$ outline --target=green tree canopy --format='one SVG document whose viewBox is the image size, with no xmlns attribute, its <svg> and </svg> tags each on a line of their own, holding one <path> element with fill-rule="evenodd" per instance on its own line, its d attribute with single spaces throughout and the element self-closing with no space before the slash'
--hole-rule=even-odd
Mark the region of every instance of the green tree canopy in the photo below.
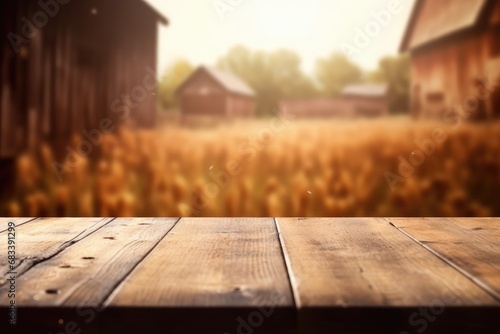
<svg viewBox="0 0 500 334">
<path fill-rule="evenodd" d="M 363 73 L 359 66 L 350 61 L 346 56 L 341 53 L 335 53 L 325 59 L 318 59 L 316 66 L 316 76 L 318 81 L 321 86 L 321 91 L 324 96 L 339 96 L 346 85 L 362 82 Z"/>
<path fill-rule="evenodd" d="M 295 52 L 283 49 L 271 52 L 259 51 L 254 51 L 242 46 L 235 46 L 216 62 L 218 68 L 232 72 L 250 85 L 256 93 L 256 103 L 257 115 L 264 116 L 271 115 L 282 99 L 304 99 L 322 96 L 334 97 L 340 95 L 346 85 L 367 82 L 389 84 L 389 106 L 392 112 L 408 110 L 410 90 L 410 61 L 408 56 L 387 56 L 380 60 L 377 70 L 367 73 L 341 53 L 334 53 L 327 58 L 319 59 L 316 64 L 315 77 L 312 78 L 304 73 L 301 67 L 301 59 Z M 173 109 L 179 105 L 174 92 L 194 71 L 193 67 L 187 60 L 181 59 L 171 65 L 165 72 L 161 80 L 159 91 L 161 103 L 164 109 Z"/>
<path fill-rule="evenodd" d="M 256 93 L 257 114 L 263 116 L 270 115 L 277 106 L 280 101 L 285 98 L 300 98 L 313 97 L 316 93 L 316 88 L 310 79 L 302 71 L 300 57 L 294 52 L 287 50 L 280 50 L 273 52 L 252 51 L 242 46 L 238 46 L 233 48 L 223 57 L 218 62 L 217 66 L 222 69 L 230 71 L 237 75 L 250 85 Z"/>
<path fill-rule="evenodd" d="M 369 81 L 377 83 L 384 83 L 388 84 L 389 90 L 389 107 L 392 112 L 404 112 L 409 110 L 410 88 L 410 60 L 408 55 L 403 55 L 399 56 L 388 56 L 381 59 L 379 63 L 378 69 L 373 72 L 369 73 L 368 78 Z"/>
<path fill-rule="evenodd" d="M 181 59 L 173 63 L 164 73 L 161 79 L 158 91 L 159 91 L 160 102 L 164 110 L 172 109 L 178 106 L 178 102 L 175 93 L 176 89 L 194 72 L 194 68 L 187 60 Z"/>
</svg>

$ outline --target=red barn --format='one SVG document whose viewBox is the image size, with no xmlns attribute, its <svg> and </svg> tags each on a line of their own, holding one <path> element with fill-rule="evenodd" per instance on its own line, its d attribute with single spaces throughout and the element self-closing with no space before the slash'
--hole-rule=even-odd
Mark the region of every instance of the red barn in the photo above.
<svg viewBox="0 0 500 334">
<path fill-rule="evenodd" d="M 284 113 L 299 118 L 311 118 L 352 117 L 352 108 L 350 103 L 340 98 L 320 98 L 316 99 L 296 99 L 284 100 L 280 102 L 280 110 Z"/>
<path fill-rule="evenodd" d="M 385 116 L 389 114 L 388 99 L 388 85 L 375 85 L 365 84 L 363 85 L 350 85 L 345 87 L 342 92 L 342 97 L 344 100 L 349 102 L 353 110 L 353 115 L 365 117 L 374 117 Z"/>
<path fill-rule="evenodd" d="M 464 1 L 450 0 L 417 0 L 416 4 L 402 43 L 401 51 L 410 53 L 411 58 L 412 94 L 412 113 L 414 117 L 437 117 L 445 119 L 450 112 L 455 112 L 459 108 L 464 108 L 476 118 L 482 119 L 500 116 L 500 90 L 498 86 L 500 78 L 500 0 L 468 0 Z"/>
<path fill-rule="evenodd" d="M 226 118 L 241 117 L 249 117 L 253 116 L 255 107 L 254 91 L 243 81 L 234 74 L 217 69 L 202 66 L 195 71 L 177 90 L 177 94 L 180 102 L 180 106 L 183 116 L 205 116 Z"/>
<path fill-rule="evenodd" d="M 379 117 L 388 115 L 388 102 L 387 97 L 388 87 L 385 85 L 349 85 L 344 88 L 342 92 L 342 96 L 338 98 L 310 99 L 302 100 L 285 100 L 280 102 L 280 108 L 287 114 L 302 118 L 318 118 L 339 117 L 343 118 L 374 117 Z"/>
</svg>

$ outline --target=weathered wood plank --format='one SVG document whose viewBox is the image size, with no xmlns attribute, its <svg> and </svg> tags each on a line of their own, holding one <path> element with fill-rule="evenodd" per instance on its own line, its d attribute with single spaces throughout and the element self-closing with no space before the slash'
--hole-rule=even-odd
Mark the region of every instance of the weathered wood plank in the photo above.
<svg viewBox="0 0 500 334">
<path fill-rule="evenodd" d="M 10 222 L 14 222 L 16 227 L 16 228 L 27 223 L 32 222 L 38 218 L 19 217 L 15 217 L 17 218 L 0 218 L 0 233 L 4 232 L 8 230 L 8 223 Z"/>
<path fill-rule="evenodd" d="M 183 218 L 166 238 L 158 246 L 137 268 L 110 300 L 109 306 L 193 307 L 243 307 L 272 306 L 283 307 L 294 306 L 287 275 L 273 219 L 257 218 L 208 218 L 204 219 L 190 218 Z"/>
<path fill-rule="evenodd" d="M 75 307 L 99 307 L 114 289 L 124 278 L 155 246 L 171 229 L 179 219 L 176 218 L 117 218 L 80 242 L 46 261 L 40 263 L 33 267 L 18 279 L 18 285 L 23 288 L 16 300 L 20 307 L 39 306 L 52 307 L 56 306 Z"/>
<path fill-rule="evenodd" d="M 467 278 L 423 248 L 382 219 L 355 218 L 345 219 L 314 218 L 308 219 L 279 218 L 277 222 L 282 234 L 285 249 L 288 254 L 295 281 L 294 285 L 300 307 L 405 306 L 429 305 L 436 300 L 441 300 L 446 304 L 457 306 L 466 305 L 498 305 L 497 301 Z"/>
<path fill-rule="evenodd" d="M 91 234 L 112 220 L 112 218 L 66 218 L 62 219 L 54 218 L 40 218 L 26 224 L 22 224 L 16 228 L 16 252 L 17 264 L 16 271 L 18 275 L 21 275 L 37 263 L 53 256 L 75 243 Z M 7 258 L 3 255 L 0 259 L 0 273 L 3 277 L 9 270 L 7 264 Z M 0 232 L 0 238 L 7 241 L 7 231 Z M 0 285 L 5 284 L 5 281 L 0 281 Z"/>
<path fill-rule="evenodd" d="M 419 219 L 397 218 L 387 219 L 396 227 L 403 231 L 447 262 L 456 267 L 500 301 L 500 219 L 484 218 L 427 218 Z"/>
<path fill-rule="evenodd" d="M 433 231 L 433 225 L 423 226 L 420 219 L 397 220 L 401 225 L 399 230 L 382 219 L 278 219 L 275 224 L 272 219 L 235 219 L 227 218 L 183 219 L 175 225 L 167 218 L 167 224 L 144 218 L 140 219 L 116 219 L 87 234 L 83 239 L 71 230 L 75 243 L 59 241 L 60 249 L 18 277 L 18 290 L 19 324 L 24 332 L 59 332 L 72 321 L 83 332 L 121 333 L 128 332 L 168 333 L 332 333 L 392 333 L 495 332 L 500 314 L 500 304 L 473 281 L 433 253 L 434 241 L 412 239 L 407 230 L 409 224 L 416 224 L 421 233 Z M 493 224 L 492 219 L 449 219 L 444 221 L 443 231 L 434 235 L 450 243 L 465 244 L 473 231 L 475 243 L 497 247 L 498 223 Z M 37 220 L 18 226 L 18 230 L 37 232 L 39 244 L 61 236 L 68 225 L 68 218 L 54 220 L 48 227 Z M 299 329 L 290 284 L 294 289 L 298 311 Z M 478 266 L 486 260 L 476 257 L 469 259 Z M 0 301 L 0 308 L 6 312 L 5 298 Z M 26 241 L 18 238 L 19 251 Z M 1 287 L 0 294 L 5 294 L 5 287 Z M 465 230 L 459 236 L 455 230 Z"/>
<path fill-rule="evenodd" d="M 102 332 L 117 332 L 116 318 L 121 319 L 118 330 L 134 332 L 163 333 L 167 327 L 169 333 L 273 333 L 295 333 L 296 315 L 286 270 L 273 220 L 262 218 L 183 218 L 111 296 L 105 304 L 108 308 L 100 315 Z"/>
</svg>

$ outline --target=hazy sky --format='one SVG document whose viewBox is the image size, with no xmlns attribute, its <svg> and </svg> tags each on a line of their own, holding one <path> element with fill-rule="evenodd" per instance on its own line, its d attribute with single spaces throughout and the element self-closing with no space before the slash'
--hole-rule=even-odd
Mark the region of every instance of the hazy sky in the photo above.
<svg viewBox="0 0 500 334">
<path fill-rule="evenodd" d="M 166 16 L 170 22 L 169 27 L 160 27 L 159 44 L 159 70 L 163 71 L 166 67 L 178 58 L 186 58 L 196 65 L 203 64 L 214 65 L 217 59 L 233 46 L 240 44 L 255 50 L 273 50 L 284 48 L 296 51 L 303 58 L 303 68 L 309 72 L 313 72 L 316 59 L 327 56 L 347 45 L 356 47 L 355 38 L 358 30 L 372 29 L 372 37 L 368 36 L 368 41 L 363 41 L 367 46 L 358 43 L 357 53 L 349 57 L 365 69 L 374 69 L 382 55 L 397 54 L 400 43 L 415 0 L 184 0 L 146 0 Z M 400 6 L 399 13 L 382 19 L 385 26 L 377 25 L 373 13 L 388 9 L 393 1 Z M 216 4 L 229 10 L 224 12 L 216 10 Z M 237 5 L 226 8 L 232 3 Z"/>
</svg>

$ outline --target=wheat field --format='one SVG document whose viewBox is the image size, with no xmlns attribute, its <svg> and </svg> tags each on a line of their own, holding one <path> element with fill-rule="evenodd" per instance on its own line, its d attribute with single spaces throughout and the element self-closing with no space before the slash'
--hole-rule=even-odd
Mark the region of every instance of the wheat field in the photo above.
<svg viewBox="0 0 500 334">
<path fill-rule="evenodd" d="M 391 119 L 348 121 L 335 120 L 287 121 L 273 119 L 200 128 L 166 125 L 153 130 L 135 130 L 124 128 L 103 136 L 96 150 L 89 156 L 78 156 L 72 166 L 58 179 L 54 169 L 55 156 L 49 146 L 41 145 L 38 152 L 17 158 L 15 188 L 10 199 L 4 203 L 1 215 L 12 216 L 500 216 L 500 123 L 464 124 L 454 127 L 438 123 L 413 122 L 405 118 Z M 71 144 L 75 149 L 84 138 L 75 136 Z"/>
</svg>

